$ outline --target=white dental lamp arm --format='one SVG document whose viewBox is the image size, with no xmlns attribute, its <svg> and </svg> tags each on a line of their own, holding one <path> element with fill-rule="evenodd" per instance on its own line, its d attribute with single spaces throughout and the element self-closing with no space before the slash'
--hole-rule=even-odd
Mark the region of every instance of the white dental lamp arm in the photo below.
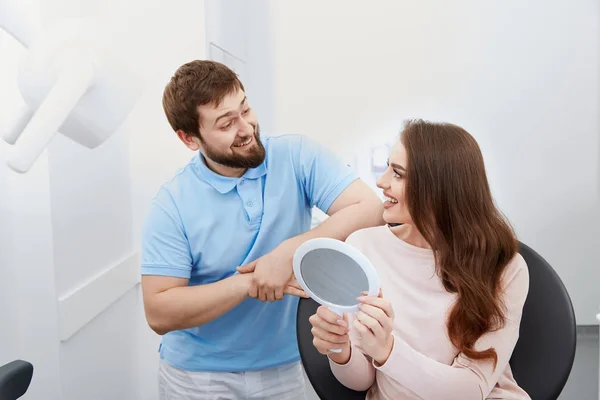
<svg viewBox="0 0 600 400">
<path fill-rule="evenodd" d="M 21 0 L 0 0 L 0 29 L 6 30 L 28 49 L 20 62 L 18 81 L 20 92 L 26 104 L 13 116 L 7 131 L 0 134 L 0 159 L 16 172 L 25 173 L 30 169 L 57 133 L 63 134 L 82 146 L 92 149 L 100 145 L 119 129 L 143 91 L 143 84 L 138 75 L 111 52 L 112 43 L 106 43 L 105 22 L 92 18 L 67 18 L 56 21 L 39 34 L 29 12 Z"/>
<path fill-rule="evenodd" d="M 0 0 L 0 28 L 8 33 L 22 45 L 27 48 L 39 30 L 39 25 L 33 22 L 34 20 L 25 8 L 25 2 L 21 1 L 5 0 Z M 21 133 L 33 115 L 33 110 L 27 105 L 23 105 L 15 115 L 8 125 L 8 131 L 4 133 L 4 140 L 10 144 L 14 144 Z M 6 153 L 11 150 L 4 146 L 0 151 L 2 153 Z M 0 146 L 4 145 L 0 141 Z"/>
<path fill-rule="evenodd" d="M 93 83 L 94 73 L 93 65 L 89 63 L 80 63 L 82 64 L 63 70 L 56 82 L 49 92 L 46 97 L 33 116 L 20 135 L 10 157 L 7 162 L 12 169 L 18 172 L 24 172 L 28 171 L 50 142 L 77 104 Z"/>
<path fill-rule="evenodd" d="M 29 107 L 28 105 L 24 104 L 20 108 L 14 115 L 12 120 L 8 124 L 8 130 L 4 134 L 4 141 L 12 145 L 14 145 L 21 134 L 24 130 L 26 126 L 34 115 L 34 110 Z"/>
</svg>

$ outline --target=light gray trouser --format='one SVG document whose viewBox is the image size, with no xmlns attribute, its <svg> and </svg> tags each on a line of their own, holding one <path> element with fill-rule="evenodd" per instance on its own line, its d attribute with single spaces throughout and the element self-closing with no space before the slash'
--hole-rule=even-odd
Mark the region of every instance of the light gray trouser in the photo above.
<svg viewBox="0 0 600 400">
<path fill-rule="evenodd" d="M 231 373 L 227 372 L 189 372 L 174 367 L 161 360 L 159 366 L 159 400 L 166 400 L 306 400 L 305 393 L 305 382 L 301 363 L 297 362 L 276 368 L 263 370 Z"/>
</svg>

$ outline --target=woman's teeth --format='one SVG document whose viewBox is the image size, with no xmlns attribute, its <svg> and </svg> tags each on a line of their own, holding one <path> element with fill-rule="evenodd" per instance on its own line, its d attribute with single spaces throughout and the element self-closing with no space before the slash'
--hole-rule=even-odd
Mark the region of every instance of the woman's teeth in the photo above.
<svg viewBox="0 0 600 400">
<path fill-rule="evenodd" d="M 252 137 L 249 137 L 247 140 L 237 145 L 234 145 L 234 147 L 243 147 L 247 145 L 252 141 Z"/>
<path fill-rule="evenodd" d="M 385 197 L 385 202 L 391 203 L 393 204 L 397 204 L 398 202 L 397 200 L 389 197 Z"/>
</svg>

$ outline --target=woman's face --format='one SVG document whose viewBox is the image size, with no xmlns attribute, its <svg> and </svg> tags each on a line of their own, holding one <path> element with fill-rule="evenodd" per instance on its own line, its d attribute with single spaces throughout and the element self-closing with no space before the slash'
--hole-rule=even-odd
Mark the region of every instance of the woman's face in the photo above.
<svg viewBox="0 0 600 400">
<path fill-rule="evenodd" d="M 383 218 L 388 223 L 412 224 L 411 218 L 405 203 L 405 184 L 407 157 L 405 148 L 401 141 L 398 141 L 391 151 L 388 162 L 388 169 L 377 179 L 377 186 L 382 189 L 386 198 L 384 204 L 384 209 Z"/>
</svg>

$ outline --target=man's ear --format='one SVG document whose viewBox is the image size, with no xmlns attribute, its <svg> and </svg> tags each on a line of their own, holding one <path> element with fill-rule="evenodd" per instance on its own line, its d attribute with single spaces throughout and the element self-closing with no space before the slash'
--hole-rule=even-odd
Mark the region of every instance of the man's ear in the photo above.
<svg viewBox="0 0 600 400">
<path fill-rule="evenodd" d="M 200 141 L 198 137 L 189 134 L 179 129 L 176 133 L 179 138 L 190 150 L 195 151 L 199 150 L 200 148 Z"/>
</svg>

